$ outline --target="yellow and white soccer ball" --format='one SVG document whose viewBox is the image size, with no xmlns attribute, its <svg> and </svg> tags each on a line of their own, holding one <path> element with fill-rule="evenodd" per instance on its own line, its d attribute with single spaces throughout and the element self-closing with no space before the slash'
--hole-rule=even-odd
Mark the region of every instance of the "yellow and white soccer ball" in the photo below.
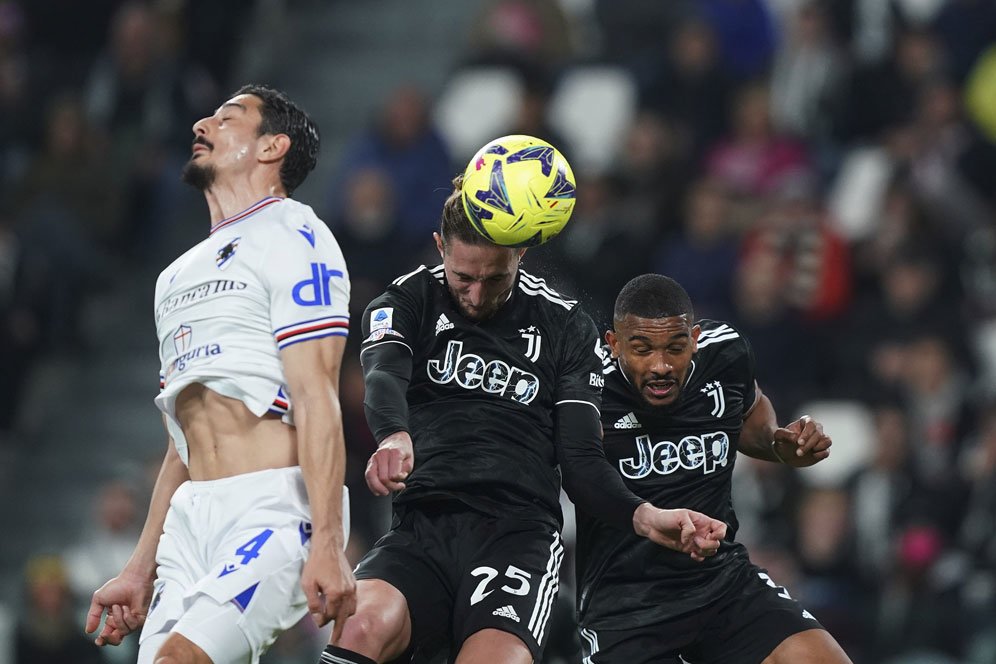
<svg viewBox="0 0 996 664">
<path fill-rule="evenodd" d="M 510 135 L 493 140 L 481 148 L 469 163 L 464 174 L 462 196 L 464 209 L 473 227 L 485 237 L 496 244 L 511 247 L 526 247 L 539 245 L 551 239 L 561 232 L 569 220 L 575 204 L 576 182 L 570 165 L 561 153 L 548 142 L 526 135 Z"/>
</svg>

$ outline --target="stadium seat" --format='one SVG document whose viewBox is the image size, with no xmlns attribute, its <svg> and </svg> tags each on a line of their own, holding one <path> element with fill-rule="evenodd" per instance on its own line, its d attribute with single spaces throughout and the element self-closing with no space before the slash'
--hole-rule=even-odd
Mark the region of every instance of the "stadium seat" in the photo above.
<svg viewBox="0 0 996 664">
<path fill-rule="evenodd" d="M 849 400 L 818 400 L 803 404 L 796 416 L 808 415 L 823 424 L 824 431 L 830 435 L 833 442 L 830 459 L 800 471 L 801 480 L 810 486 L 829 487 L 839 487 L 852 475 L 869 461 L 874 445 L 875 436 L 873 414 L 865 404 Z"/>
<path fill-rule="evenodd" d="M 572 165 L 576 171 L 587 173 L 603 173 L 614 163 L 619 146 L 623 144 L 626 133 L 633 121 L 637 110 L 637 86 L 630 73 L 623 68 L 603 65 L 593 65 L 574 68 L 565 74 L 558 84 L 550 101 L 549 118 L 552 127 L 564 136 L 568 143 Z"/>
<path fill-rule="evenodd" d="M 434 120 L 438 129 L 446 141 L 456 164 L 464 164 L 485 143 L 508 132 L 509 127 L 513 125 L 523 94 L 523 84 L 515 70 L 502 67 L 476 67 L 458 71 L 447 83 L 439 97 L 434 110 Z"/>
</svg>

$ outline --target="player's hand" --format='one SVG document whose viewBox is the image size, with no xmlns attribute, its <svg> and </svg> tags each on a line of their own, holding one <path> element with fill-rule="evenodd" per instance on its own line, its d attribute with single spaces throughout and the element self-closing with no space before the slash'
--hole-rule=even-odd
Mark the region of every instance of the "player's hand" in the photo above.
<svg viewBox="0 0 996 664">
<path fill-rule="evenodd" d="M 147 575 L 133 574 L 124 571 L 118 576 L 110 580 L 94 593 L 88 613 L 85 626 L 85 633 L 94 633 L 100 626 L 102 616 L 106 610 L 107 615 L 103 627 L 95 639 L 97 646 L 112 645 L 119 645 L 128 634 L 141 628 L 145 621 L 153 590 L 152 580 Z"/>
<path fill-rule="evenodd" d="M 827 458 L 830 454 L 829 449 L 832 444 L 831 437 L 824 433 L 822 425 L 808 416 L 804 416 L 799 419 L 775 431 L 773 437 L 773 448 L 784 463 L 794 467 L 804 467 L 811 466 Z"/>
<path fill-rule="evenodd" d="M 633 518 L 634 529 L 636 533 L 664 547 L 689 554 L 693 560 L 700 562 L 718 551 L 720 543 L 726 536 L 726 524 L 696 511 L 684 509 L 674 509 L 668 510 L 657 508 L 649 503 L 643 503 L 635 510 Z"/>
<path fill-rule="evenodd" d="M 366 467 L 365 476 L 367 484 L 372 493 L 379 496 L 387 496 L 393 491 L 403 490 L 405 486 L 404 481 L 413 468 L 414 462 L 413 444 L 410 436 L 407 432 L 401 431 L 390 435 L 381 442 L 378 448 L 371 456 Z"/>
<path fill-rule="evenodd" d="M 310 552 L 302 572 L 301 585 L 307 599 L 308 609 L 316 625 L 320 627 L 332 620 L 334 624 L 331 643 L 335 644 L 339 638 L 347 619 L 356 612 L 356 583 L 351 568 L 339 543 L 332 541 L 322 544 L 313 537 Z"/>
</svg>

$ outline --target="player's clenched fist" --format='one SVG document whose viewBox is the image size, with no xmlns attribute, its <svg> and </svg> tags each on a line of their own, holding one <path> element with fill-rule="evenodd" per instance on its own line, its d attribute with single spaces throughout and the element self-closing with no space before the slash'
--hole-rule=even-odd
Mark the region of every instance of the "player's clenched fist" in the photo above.
<svg viewBox="0 0 996 664">
<path fill-rule="evenodd" d="M 407 432 L 401 431 L 390 435 L 381 442 L 377 450 L 371 456 L 366 467 L 365 476 L 368 487 L 376 495 L 383 496 L 405 488 L 404 480 L 412 470 L 414 462 L 413 444 L 410 436 Z"/>
<path fill-rule="evenodd" d="M 633 518 L 634 529 L 636 533 L 664 547 L 689 554 L 693 560 L 700 561 L 715 554 L 726 534 L 726 524 L 696 511 L 684 509 L 659 509 L 648 503 L 643 503 L 635 510 Z"/>
<path fill-rule="evenodd" d="M 827 458 L 830 453 L 829 449 L 832 444 L 830 436 L 824 433 L 822 424 L 807 416 L 801 418 L 781 428 L 775 430 L 773 437 L 772 447 L 779 459 L 788 465 L 795 467 L 805 467 L 813 465 Z"/>
</svg>

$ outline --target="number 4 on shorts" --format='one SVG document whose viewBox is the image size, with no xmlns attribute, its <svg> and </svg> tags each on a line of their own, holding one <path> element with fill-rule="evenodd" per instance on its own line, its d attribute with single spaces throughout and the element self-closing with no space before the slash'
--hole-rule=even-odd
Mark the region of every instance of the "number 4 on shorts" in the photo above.
<svg viewBox="0 0 996 664">
<path fill-rule="evenodd" d="M 240 565 L 245 565 L 259 556 L 259 551 L 272 535 L 274 530 L 267 528 L 235 550 L 235 554 L 242 557 Z"/>
</svg>

